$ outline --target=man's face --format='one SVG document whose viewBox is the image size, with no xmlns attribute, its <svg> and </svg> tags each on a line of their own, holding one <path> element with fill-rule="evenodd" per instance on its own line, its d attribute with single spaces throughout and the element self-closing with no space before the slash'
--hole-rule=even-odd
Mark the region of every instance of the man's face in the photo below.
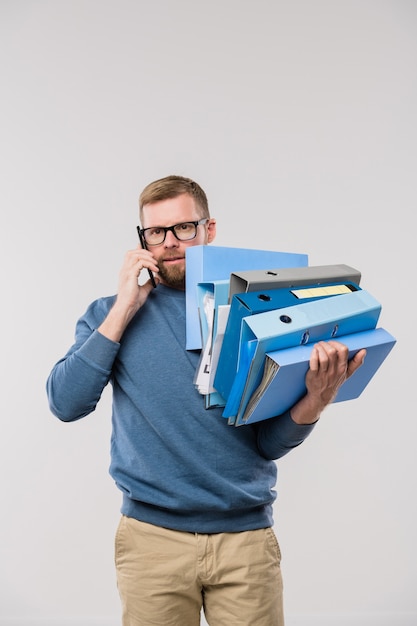
<svg viewBox="0 0 417 626">
<path fill-rule="evenodd" d="M 185 250 L 191 246 L 208 244 L 215 238 L 216 224 L 214 219 L 210 219 L 204 224 L 197 226 L 197 233 L 194 239 L 183 241 L 178 240 L 172 231 L 167 231 L 164 242 L 160 245 L 148 246 L 148 248 L 155 258 L 159 267 L 159 276 L 161 283 L 179 289 L 185 289 Z M 143 209 L 143 228 L 158 227 L 167 227 L 186 222 L 193 222 L 201 219 L 201 212 L 195 204 L 194 200 L 189 194 L 182 194 L 177 197 L 145 205 Z"/>
</svg>

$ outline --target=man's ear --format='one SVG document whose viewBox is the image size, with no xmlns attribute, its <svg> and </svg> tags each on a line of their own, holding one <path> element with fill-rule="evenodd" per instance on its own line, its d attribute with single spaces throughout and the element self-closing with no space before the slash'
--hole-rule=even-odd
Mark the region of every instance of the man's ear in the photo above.
<svg viewBox="0 0 417 626">
<path fill-rule="evenodd" d="M 208 243 L 210 243 L 215 239 L 216 233 L 216 221 L 214 218 L 210 218 L 207 229 L 207 239 Z"/>
</svg>

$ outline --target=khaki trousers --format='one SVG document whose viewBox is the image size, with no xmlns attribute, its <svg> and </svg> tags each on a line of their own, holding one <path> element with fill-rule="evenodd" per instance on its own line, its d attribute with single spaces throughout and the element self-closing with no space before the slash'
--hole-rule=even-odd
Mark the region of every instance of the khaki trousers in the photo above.
<svg viewBox="0 0 417 626">
<path fill-rule="evenodd" d="M 115 554 L 118 588 L 123 608 L 123 626 L 199 626 L 202 609 L 209 626 L 284 626 L 280 562 L 281 556 L 277 540 L 271 528 L 236 533 L 198 534 L 165 529 L 122 516 L 116 533 Z"/>
</svg>

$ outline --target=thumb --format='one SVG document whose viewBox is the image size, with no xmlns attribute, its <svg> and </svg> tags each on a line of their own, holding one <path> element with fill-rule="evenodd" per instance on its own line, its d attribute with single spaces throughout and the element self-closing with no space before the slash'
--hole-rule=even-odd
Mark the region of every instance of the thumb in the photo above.
<svg viewBox="0 0 417 626">
<path fill-rule="evenodd" d="M 363 363 L 366 356 L 366 349 L 361 349 L 349 360 L 347 371 L 347 378 L 349 378 Z"/>
<path fill-rule="evenodd" d="M 142 288 L 146 288 L 149 294 L 157 285 L 158 285 L 160 281 L 158 275 L 153 274 L 153 281 L 150 277 L 142 286 Z M 155 286 L 154 288 L 154 286 L 153 282 L 154 280 Z"/>
</svg>

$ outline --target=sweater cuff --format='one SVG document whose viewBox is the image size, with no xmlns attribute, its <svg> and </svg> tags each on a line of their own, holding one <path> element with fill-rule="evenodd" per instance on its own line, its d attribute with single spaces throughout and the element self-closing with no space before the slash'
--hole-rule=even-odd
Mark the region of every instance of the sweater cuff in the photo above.
<svg viewBox="0 0 417 626">
<path fill-rule="evenodd" d="M 311 424 L 303 425 L 297 424 L 292 418 L 289 410 L 278 416 L 258 423 L 258 446 L 261 453 L 265 458 L 272 459 L 279 459 L 293 449 L 298 446 L 307 438 L 314 428 L 317 422 Z"/>
<path fill-rule="evenodd" d="M 280 428 L 282 428 L 284 432 L 288 431 L 288 436 L 291 437 L 291 433 L 295 439 L 299 438 L 303 440 L 311 433 L 317 423 L 318 420 L 310 424 L 298 424 L 292 419 L 290 409 L 283 413 L 280 417 Z"/>
</svg>

